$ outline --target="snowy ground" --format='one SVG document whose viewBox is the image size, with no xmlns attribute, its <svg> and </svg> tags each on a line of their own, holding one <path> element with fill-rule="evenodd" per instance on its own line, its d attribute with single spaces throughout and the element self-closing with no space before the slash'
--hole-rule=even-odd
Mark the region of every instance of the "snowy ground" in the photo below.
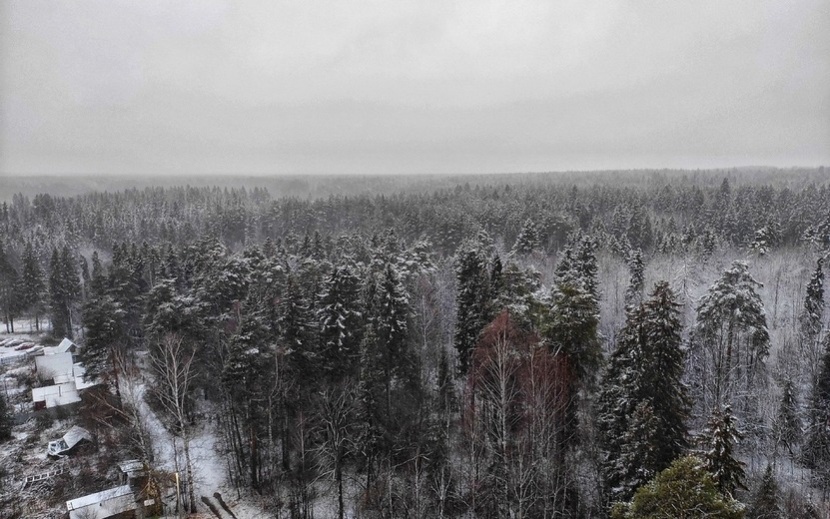
<svg viewBox="0 0 830 519">
<path fill-rule="evenodd" d="M 194 487 L 198 511 L 208 517 L 213 516 L 201 500 L 201 496 L 206 496 L 218 507 L 218 502 L 213 498 L 214 492 L 219 492 L 238 519 L 264 519 L 272 516 L 265 513 L 255 498 L 243 495 L 238 497 L 236 490 L 227 485 L 227 470 L 218 443 L 213 423 L 207 422 L 197 425 L 190 443 L 190 449 L 194 475 Z M 147 381 L 141 378 L 126 382 L 122 395 L 126 400 L 138 408 L 146 429 L 151 436 L 157 468 L 171 472 L 175 472 L 177 464 L 183 470 L 185 457 L 181 451 L 181 440 L 175 437 L 176 447 L 174 449 L 174 438 L 167 429 L 146 401 Z M 180 459 L 175 458 L 178 449 Z"/>
</svg>

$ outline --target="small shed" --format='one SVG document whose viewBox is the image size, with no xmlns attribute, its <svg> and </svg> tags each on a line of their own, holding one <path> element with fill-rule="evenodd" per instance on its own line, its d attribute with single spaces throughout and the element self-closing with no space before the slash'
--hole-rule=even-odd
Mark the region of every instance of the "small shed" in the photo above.
<svg viewBox="0 0 830 519">
<path fill-rule="evenodd" d="M 138 507 L 132 491 L 128 484 L 117 487 L 71 500 L 66 502 L 69 519 L 105 519 L 115 517 L 134 517 L 134 511 Z"/>
<path fill-rule="evenodd" d="M 50 456 L 65 456 L 74 452 L 79 445 L 92 442 L 93 440 L 91 433 L 85 429 L 78 426 L 74 426 L 60 439 L 49 442 L 47 453 Z"/>
</svg>

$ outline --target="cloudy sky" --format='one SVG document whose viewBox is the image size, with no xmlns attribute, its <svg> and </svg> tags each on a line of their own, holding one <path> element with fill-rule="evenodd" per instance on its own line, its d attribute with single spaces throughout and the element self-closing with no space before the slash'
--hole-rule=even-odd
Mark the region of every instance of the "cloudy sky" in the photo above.
<svg viewBox="0 0 830 519">
<path fill-rule="evenodd" d="M 65 173 L 465 173 L 609 168 L 830 165 L 830 3 L 825 0 L 705 0 L 683 1 L 643 0 L 366 0 L 258 0 L 1 0 L 0 27 L 0 174 Z"/>
</svg>

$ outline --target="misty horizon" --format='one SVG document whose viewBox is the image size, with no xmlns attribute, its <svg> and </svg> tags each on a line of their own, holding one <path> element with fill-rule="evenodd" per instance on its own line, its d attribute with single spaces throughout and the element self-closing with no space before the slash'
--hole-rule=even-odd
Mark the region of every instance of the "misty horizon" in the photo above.
<svg viewBox="0 0 830 519">
<path fill-rule="evenodd" d="M 259 2 L 80 2 L 56 4 L 37 0 L 5 2 L 0 30 L 0 175 L 79 175 L 470 174 L 627 169 L 771 167 L 813 167 L 830 163 L 830 33 L 830 12 L 821 1 L 640 4 L 565 2 L 421 2 L 350 4 Z"/>
</svg>

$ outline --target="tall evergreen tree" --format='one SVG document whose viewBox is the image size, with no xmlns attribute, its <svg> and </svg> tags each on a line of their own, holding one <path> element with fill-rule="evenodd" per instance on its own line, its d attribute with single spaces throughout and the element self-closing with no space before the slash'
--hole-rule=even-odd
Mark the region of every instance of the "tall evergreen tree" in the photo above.
<svg viewBox="0 0 830 519">
<path fill-rule="evenodd" d="M 53 333 L 56 337 L 64 336 L 73 338 L 73 326 L 72 317 L 74 305 L 80 294 L 80 284 L 75 264 L 66 244 L 60 252 L 54 248 L 50 262 L 49 283 L 50 309 Z"/>
<path fill-rule="evenodd" d="M 795 394 L 795 387 L 791 380 L 787 380 L 784 384 L 782 395 L 774 425 L 773 430 L 774 437 L 777 445 L 785 447 L 791 456 L 794 454 L 793 449 L 797 447 L 801 440 L 802 426 L 798 411 L 798 405 Z"/>
<path fill-rule="evenodd" d="M 629 283 L 625 295 L 625 303 L 627 308 L 636 306 L 641 302 L 643 293 L 645 279 L 644 278 L 644 264 L 641 251 L 638 249 L 633 251 L 628 261 L 629 275 Z"/>
<path fill-rule="evenodd" d="M 325 283 L 323 292 L 320 296 L 317 314 L 320 327 L 319 339 L 321 360 L 323 371 L 333 380 L 339 380 L 344 376 L 353 375 L 359 356 L 360 331 L 362 314 L 359 308 L 359 280 L 348 266 L 339 266 L 331 273 Z"/>
<path fill-rule="evenodd" d="M 6 324 L 6 328 L 7 332 L 14 332 L 14 319 L 19 308 L 18 294 L 19 286 L 19 276 L 17 271 L 12 264 L 0 243 L 0 310 L 2 310 L 2 317 Z"/>
<path fill-rule="evenodd" d="M 125 313 L 118 302 L 108 295 L 102 295 L 86 302 L 83 309 L 83 320 L 85 328 L 85 343 L 82 354 L 86 370 L 86 378 L 91 380 L 100 377 L 107 383 L 117 384 L 117 371 L 115 360 L 118 350 L 124 348 L 125 332 L 123 325 L 123 321 Z"/>
<path fill-rule="evenodd" d="M 655 287 L 649 299 L 637 308 L 630 311 L 625 326 L 619 335 L 617 348 L 613 353 L 603 380 L 598 402 L 598 422 L 605 459 L 604 468 L 606 487 L 612 500 L 623 501 L 629 499 L 637 487 L 668 466 L 687 447 L 686 424 L 690 402 L 682 381 L 684 362 L 678 304 L 667 282 L 660 282 Z M 637 421 L 632 421 L 632 417 L 642 406 Z M 627 444 L 629 438 L 640 438 L 639 442 Z M 651 416 L 645 416 L 646 408 Z"/>
<path fill-rule="evenodd" d="M 707 432 L 707 439 L 708 449 L 704 456 L 704 466 L 712 475 L 720 491 L 726 495 L 733 496 L 738 488 L 746 490 L 744 483 L 746 476 L 744 469 L 744 463 L 736 458 L 735 449 L 743 436 L 737 425 L 737 421 L 732 413 L 731 406 L 727 405 L 721 409 L 714 412 L 708 425 Z"/>
<path fill-rule="evenodd" d="M 695 332 L 695 345 L 704 351 L 696 360 L 703 365 L 699 368 L 713 379 L 704 388 L 706 408 L 735 403 L 741 412 L 749 412 L 752 407 L 751 398 L 764 373 L 764 361 L 768 355 L 770 340 L 762 301 L 757 290 L 763 286 L 750 275 L 748 265 L 741 261 L 735 261 L 707 291 L 697 308 L 697 322 Z"/>
<path fill-rule="evenodd" d="M 598 276 L 598 264 L 596 256 L 597 242 L 594 237 L 586 234 L 581 236 L 576 245 L 575 264 L 576 269 L 585 288 L 595 300 L 599 300 Z"/>
<path fill-rule="evenodd" d="M 539 232 L 535 224 L 532 219 L 527 219 L 520 230 L 519 234 L 512 250 L 512 253 L 517 256 L 525 256 L 537 251 L 540 245 Z"/>
<path fill-rule="evenodd" d="M 754 495 L 747 514 L 747 519 L 780 519 L 783 517 L 781 508 L 779 504 L 778 491 L 778 485 L 775 479 L 772 466 L 768 464 L 761 482 Z"/>
<path fill-rule="evenodd" d="M 12 409 L 6 398 L 5 392 L 0 391 L 0 444 L 12 438 L 12 430 L 13 422 Z"/>
<path fill-rule="evenodd" d="M 804 448 L 804 460 L 806 465 L 816 471 L 824 486 L 830 485 L 830 335 L 824 341 L 825 348 L 818 377 L 814 386 L 809 414 L 809 421 L 806 442 Z"/>
<path fill-rule="evenodd" d="M 20 279 L 20 304 L 23 310 L 30 311 L 35 320 L 36 329 L 40 330 L 40 317 L 44 310 L 45 287 L 44 276 L 36 256 L 31 242 L 27 241 L 24 251 L 22 275 Z"/>
<path fill-rule="evenodd" d="M 454 340 L 454 345 L 458 353 L 458 370 L 461 375 L 466 374 L 470 366 L 470 360 L 472 352 L 478 342 L 482 330 L 489 321 L 491 312 L 489 307 L 490 299 L 489 280 L 487 260 L 482 250 L 472 242 L 468 242 L 460 248 L 456 258 L 456 281 L 457 287 L 456 306 L 457 310 Z"/>
<path fill-rule="evenodd" d="M 820 365 L 821 347 L 821 337 L 823 326 L 823 315 L 825 306 L 824 293 L 824 286 L 823 259 L 820 258 L 806 288 L 806 293 L 802 311 L 799 317 L 800 328 L 799 339 L 802 355 L 807 361 L 808 369 L 811 373 L 812 377 L 811 383 L 815 384 L 815 378 L 818 373 L 816 368 Z"/>
</svg>

